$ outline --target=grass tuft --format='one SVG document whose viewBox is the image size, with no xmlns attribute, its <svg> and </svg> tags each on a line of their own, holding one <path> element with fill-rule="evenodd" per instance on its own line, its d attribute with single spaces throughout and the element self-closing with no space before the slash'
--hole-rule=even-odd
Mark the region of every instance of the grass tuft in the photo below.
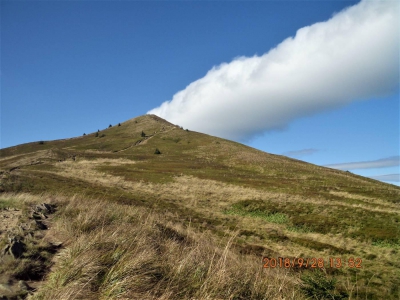
<svg viewBox="0 0 400 300">
<path fill-rule="evenodd" d="M 60 208 L 55 226 L 70 243 L 59 255 L 54 269 L 37 293 L 31 299 L 74 299 L 78 298 L 93 299 L 226 299 L 269 299 L 292 298 L 301 299 L 302 295 L 296 291 L 296 285 L 288 278 L 285 270 L 275 270 L 271 272 L 262 269 L 259 259 L 251 255 L 242 255 L 235 252 L 232 246 L 236 238 L 235 235 L 228 237 L 224 243 L 215 240 L 211 235 L 199 232 L 168 221 L 162 216 L 141 208 L 96 200 L 73 198 L 64 208 Z M 76 215 L 76 220 L 71 220 L 70 215 Z M 95 219 L 99 226 L 92 226 Z M 285 284 L 285 290 L 280 288 Z"/>
<path fill-rule="evenodd" d="M 231 208 L 224 211 L 225 214 L 230 215 L 236 215 L 254 218 L 258 218 L 266 221 L 272 223 L 279 224 L 283 224 L 288 223 L 289 219 L 288 219 L 287 215 L 279 212 L 266 212 L 262 210 L 258 209 L 247 209 L 241 205 L 236 204 L 231 207 Z"/>
</svg>

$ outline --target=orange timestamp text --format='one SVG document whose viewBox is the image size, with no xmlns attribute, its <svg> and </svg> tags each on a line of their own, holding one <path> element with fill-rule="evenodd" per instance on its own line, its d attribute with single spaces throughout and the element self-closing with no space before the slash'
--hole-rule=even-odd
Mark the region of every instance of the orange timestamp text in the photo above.
<svg viewBox="0 0 400 300">
<path fill-rule="evenodd" d="M 347 259 L 342 258 L 338 257 L 329 257 L 328 259 L 320 258 L 287 258 L 281 257 L 275 258 L 267 257 L 263 257 L 262 261 L 263 263 L 263 268 L 341 268 L 345 267 L 350 268 L 362 268 L 362 258 L 357 258 L 351 257 Z"/>
</svg>

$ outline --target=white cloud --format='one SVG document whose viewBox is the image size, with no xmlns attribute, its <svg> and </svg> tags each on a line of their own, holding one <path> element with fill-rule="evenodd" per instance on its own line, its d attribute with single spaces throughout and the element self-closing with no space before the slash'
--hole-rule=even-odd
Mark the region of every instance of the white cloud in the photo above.
<svg viewBox="0 0 400 300">
<path fill-rule="evenodd" d="M 395 1 L 364 0 L 359 3 L 336 14 L 330 20 L 299 29 L 294 37 L 289 38 L 262 56 L 241 57 L 214 67 L 202 78 L 189 84 L 185 89 L 175 94 L 171 100 L 148 112 L 159 116 L 186 128 L 222 137 L 243 141 L 268 130 L 285 128 L 292 120 L 344 105 L 354 101 L 387 95 L 397 90 L 399 85 L 399 3 Z"/>
<path fill-rule="evenodd" d="M 307 149 L 306 149 L 291 151 L 283 153 L 283 155 L 289 156 L 292 157 L 300 157 L 308 155 L 311 155 L 319 151 L 319 150 L 311 148 Z"/>
<path fill-rule="evenodd" d="M 326 167 L 343 170 L 365 169 L 378 168 L 383 168 L 399 166 L 400 164 L 400 156 L 395 156 L 391 157 L 369 161 L 355 162 L 336 164 L 325 165 L 325 168 Z"/>
<path fill-rule="evenodd" d="M 369 178 L 382 181 L 400 182 L 400 174 L 389 174 L 385 175 L 371 176 Z"/>
</svg>

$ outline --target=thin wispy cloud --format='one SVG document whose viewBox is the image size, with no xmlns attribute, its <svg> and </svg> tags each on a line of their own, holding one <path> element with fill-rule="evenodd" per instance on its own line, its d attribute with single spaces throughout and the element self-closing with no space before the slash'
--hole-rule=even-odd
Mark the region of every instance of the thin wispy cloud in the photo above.
<svg viewBox="0 0 400 300">
<path fill-rule="evenodd" d="M 230 62 L 215 66 L 202 78 L 193 82 L 160 106 L 149 111 L 171 122 L 190 129 L 226 138 L 244 141 L 269 130 L 282 129 L 295 119 L 342 106 L 355 101 L 388 95 L 397 90 L 399 86 L 399 3 L 395 1 L 365 0 L 336 14 L 329 20 L 299 29 L 294 37 L 290 37 L 262 56 L 239 57 Z"/>
<path fill-rule="evenodd" d="M 305 149 L 293 151 L 290 151 L 283 153 L 283 155 L 291 157 L 301 157 L 311 155 L 319 151 L 318 149 L 308 148 L 310 149 Z"/>
<path fill-rule="evenodd" d="M 383 168 L 399 166 L 400 164 L 400 156 L 395 156 L 391 157 L 375 160 L 370 161 L 354 162 L 335 164 L 324 165 L 327 167 L 342 170 L 366 169 L 379 168 Z"/>
<path fill-rule="evenodd" d="M 371 176 L 369 176 L 369 178 L 381 181 L 387 181 L 396 182 L 400 182 L 400 174 L 386 174 L 388 175 Z"/>
</svg>

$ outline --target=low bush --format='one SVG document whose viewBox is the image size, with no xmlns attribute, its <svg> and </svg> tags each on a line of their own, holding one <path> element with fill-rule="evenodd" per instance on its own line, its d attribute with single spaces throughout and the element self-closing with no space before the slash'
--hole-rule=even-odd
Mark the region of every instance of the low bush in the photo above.
<svg viewBox="0 0 400 300">
<path fill-rule="evenodd" d="M 305 295 L 313 299 L 334 299 L 332 300 L 346 299 L 348 298 L 348 294 L 344 292 L 336 292 L 336 281 L 334 278 L 330 278 L 322 271 L 319 270 L 319 269 L 312 272 L 308 272 L 308 274 L 304 274 L 301 278 L 303 283 L 301 288 Z"/>
</svg>

